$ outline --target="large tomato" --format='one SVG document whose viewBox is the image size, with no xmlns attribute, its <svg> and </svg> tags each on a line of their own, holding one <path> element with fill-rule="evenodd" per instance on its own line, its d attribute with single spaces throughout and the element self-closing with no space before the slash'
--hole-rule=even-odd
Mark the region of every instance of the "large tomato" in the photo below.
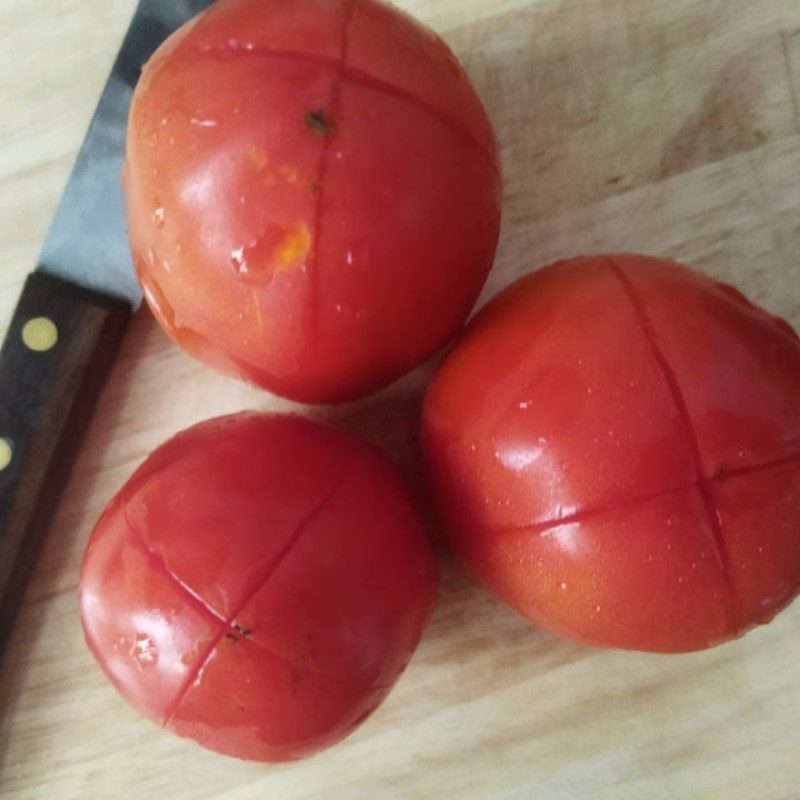
<svg viewBox="0 0 800 800">
<path fill-rule="evenodd" d="M 129 702 L 165 727 L 220 752 L 254 761 L 299 758 L 338 741 L 356 727 L 385 698 L 415 650 L 434 597 L 434 570 L 431 552 L 417 515 L 400 478 L 384 456 L 347 435 L 300 419 L 249 414 L 215 420 L 185 431 L 153 453 L 111 503 L 93 533 L 84 560 L 80 584 L 80 605 L 87 642 L 105 673 Z"/>
<path fill-rule="evenodd" d="M 512 606 L 554 632 L 588 643 L 654 651 L 686 651 L 714 645 L 769 620 L 795 597 L 800 587 L 800 343 L 790 327 L 749 303 L 741 294 L 676 264 L 638 256 L 589 257 L 559 264 L 526 277 L 492 302 L 476 319 L 436 376 L 425 401 L 424 443 L 439 502 L 455 546 L 482 579 Z"/>
<path fill-rule="evenodd" d="M 220 0 L 166 42 L 145 69 L 133 101 L 129 127 L 125 176 L 129 230 L 135 263 L 149 303 L 165 330 L 182 346 L 205 361 L 287 397 L 308 402 L 339 402 L 376 390 L 418 364 L 455 335 L 475 301 L 491 267 L 499 233 L 500 184 L 496 146 L 490 122 L 463 69 L 443 41 L 400 11 L 370 0 Z"/>
</svg>

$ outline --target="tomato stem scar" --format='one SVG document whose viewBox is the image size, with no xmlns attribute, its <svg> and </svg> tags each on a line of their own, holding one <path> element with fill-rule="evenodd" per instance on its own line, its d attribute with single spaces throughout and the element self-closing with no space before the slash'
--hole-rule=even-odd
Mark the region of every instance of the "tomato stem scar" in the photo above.
<svg viewBox="0 0 800 800">
<path fill-rule="evenodd" d="M 333 135 L 336 131 L 336 127 L 332 119 L 326 115 L 325 110 L 321 108 L 316 110 L 307 112 L 304 118 L 307 125 L 313 132 L 321 138 L 325 138 Z"/>
</svg>

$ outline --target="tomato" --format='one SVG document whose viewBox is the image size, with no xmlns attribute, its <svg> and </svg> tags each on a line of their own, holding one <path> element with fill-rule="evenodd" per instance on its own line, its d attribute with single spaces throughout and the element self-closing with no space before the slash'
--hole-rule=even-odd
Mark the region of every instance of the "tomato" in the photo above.
<svg viewBox="0 0 800 800">
<path fill-rule="evenodd" d="M 221 0 L 170 38 L 146 66 L 133 101 L 128 134 L 125 179 L 130 240 L 135 263 L 150 306 L 165 330 L 184 348 L 210 364 L 289 398 L 314 403 L 341 401 L 364 395 L 398 378 L 445 344 L 461 328 L 491 269 L 499 232 L 501 188 L 495 140 L 490 122 L 462 67 L 442 40 L 403 13 L 372 0 Z"/>
<path fill-rule="evenodd" d="M 107 677 L 132 705 L 167 728 L 216 751 L 244 759 L 278 761 L 302 757 L 343 739 L 381 703 L 404 669 L 418 643 L 435 595 L 432 553 L 414 507 L 396 471 L 381 453 L 345 434 L 298 418 L 247 414 L 209 421 L 183 432 L 152 454 L 107 508 L 91 536 L 80 578 L 80 604 L 86 640 Z"/>
<path fill-rule="evenodd" d="M 523 278 L 483 309 L 439 371 L 426 397 L 423 427 L 424 446 L 439 505 L 454 545 L 479 577 L 511 606 L 555 633 L 591 644 L 650 651 L 691 651 L 736 637 L 755 624 L 767 622 L 796 596 L 800 587 L 800 341 L 789 326 L 750 304 L 739 292 L 673 263 L 640 256 L 600 256 L 563 262 Z"/>
</svg>

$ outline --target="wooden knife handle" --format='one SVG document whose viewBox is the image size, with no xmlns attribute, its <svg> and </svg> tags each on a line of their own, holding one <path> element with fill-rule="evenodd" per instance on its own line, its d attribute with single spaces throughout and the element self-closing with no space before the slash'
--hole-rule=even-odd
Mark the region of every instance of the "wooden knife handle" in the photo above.
<svg viewBox="0 0 800 800">
<path fill-rule="evenodd" d="M 133 310 L 127 303 L 97 294 L 38 271 L 28 278 L 0 353 L 0 657 L 10 634 L 40 543 L 76 455 L 78 447 Z"/>
</svg>

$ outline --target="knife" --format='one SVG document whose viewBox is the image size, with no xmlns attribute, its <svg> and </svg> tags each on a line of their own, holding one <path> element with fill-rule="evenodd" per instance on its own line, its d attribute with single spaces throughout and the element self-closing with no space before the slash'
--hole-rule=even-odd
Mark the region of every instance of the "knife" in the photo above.
<svg viewBox="0 0 800 800">
<path fill-rule="evenodd" d="M 212 2 L 208 0 L 140 0 L 106 85 L 42 249 L 37 268 L 26 281 L 0 353 L 0 657 L 5 649 L 36 555 L 106 377 L 116 355 L 132 312 L 139 307 L 142 297 L 127 244 L 121 177 L 128 109 L 142 66 L 167 36 Z"/>
</svg>

